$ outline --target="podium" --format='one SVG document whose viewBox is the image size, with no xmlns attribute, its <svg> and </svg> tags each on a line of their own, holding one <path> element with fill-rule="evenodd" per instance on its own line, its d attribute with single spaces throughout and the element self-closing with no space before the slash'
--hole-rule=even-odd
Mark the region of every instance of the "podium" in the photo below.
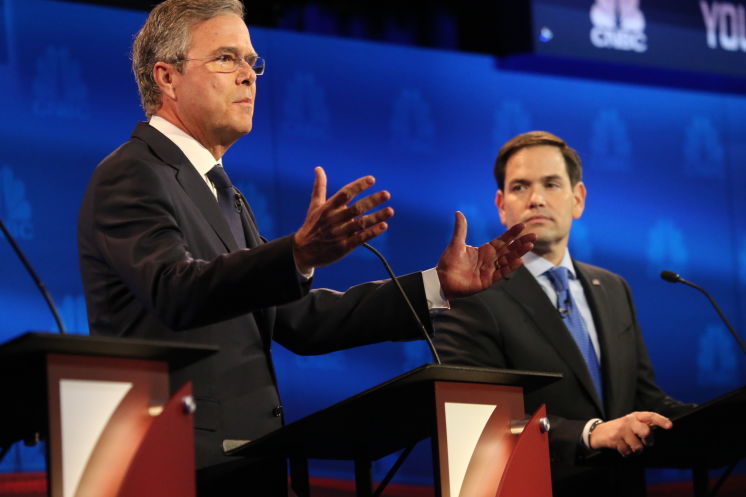
<svg viewBox="0 0 746 497">
<path fill-rule="evenodd" d="M 674 426 L 669 430 L 655 429 L 655 445 L 645 449 L 641 455 L 636 456 L 645 467 L 691 469 L 695 497 L 704 497 L 712 494 L 708 489 L 708 471 L 735 464 L 746 456 L 746 387 L 742 387 L 710 401 L 671 417 Z M 590 465 L 619 464 L 623 461 L 619 455 L 611 451 L 605 451 L 594 454 L 585 461 Z"/>
<path fill-rule="evenodd" d="M 403 457 L 418 441 L 433 437 L 433 461 L 436 497 L 455 497 L 466 495 L 473 497 L 551 497 L 551 485 L 547 431 L 549 427 L 543 407 L 528 420 L 524 419 L 523 393 L 546 385 L 561 378 L 560 374 L 436 365 L 429 364 L 411 371 L 288 425 L 252 442 L 228 440 L 223 443 L 226 454 L 256 460 L 271 457 L 290 458 L 292 485 L 299 497 L 309 496 L 308 459 L 334 459 L 355 461 L 356 496 L 365 497 L 379 495 L 394 473 L 389 474 L 374 493 L 372 486 L 371 462 L 404 448 Z M 400 457 L 392 472 L 403 462 Z"/>
<path fill-rule="evenodd" d="M 191 394 L 191 384 L 185 385 L 170 399 L 168 372 L 217 352 L 215 347 L 117 338 L 39 333 L 26 333 L 0 346 L 0 387 L 6 399 L 0 412 L 0 448 L 6 450 L 20 439 L 30 443 L 47 440 L 48 495 L 52 497 L 98 497 L 191 496 L 195 495 L 193 425 L 194 404 Z"/>
<path fill-rule="evenodd" d="M 692 469 L 692 477 L 695 497 L 704 497 L 708 495 L 708 470 L 720 468 L 736 463 L 746 456 L 746 387 L 742 387 L 701 405 L 688 412 L 672 417 L 674 425 L 671 430 L 660 430 L 656 432 L 654 446 L 643 452 L 644 465 L 648 467 Z"/>
</svg>

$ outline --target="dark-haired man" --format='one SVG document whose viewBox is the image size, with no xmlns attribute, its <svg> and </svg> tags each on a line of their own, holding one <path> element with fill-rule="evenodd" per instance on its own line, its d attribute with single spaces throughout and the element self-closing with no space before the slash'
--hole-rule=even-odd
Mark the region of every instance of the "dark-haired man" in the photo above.
<svg viewBox="0 0 746 497">
<path fill-rule="evenodd" d="M 435 318 L 435 343 L 444 362 L 478 366 L 561 372 L 564 379 L 526 396 L 526 408 L 530 413 L 545 402 L 551 418 L 550 445 L 555 496 L 636 496 L 645 494 L 643 469 L 633 463 L 610 468 L 585 468 L 576 465 L 577 460 L 594 449 L 611 449 L 626 457 L 643 450 L 650 441 L 651 427 L 671 428 L 671 421 L 662 415 L 684 407 L 657 387 L 626 282 L 616 274 L 572 259 L 567 248 L 572 222 L 584 212 L 586 194 L 580 158 L 562 139 L 548 132 L 538 131 L 521 134 L 508 141 L 499 152 L 494 171 L 498 186 L 496 202 L 502 224 L 524 223 L 525 231 L 537 235 L 533 251 L 524 257 L 524 266 L 486 291 L 470 297 L 451 301 L 451 309 Z"/>
<path fill-rule="evenodd" d="M 200 494 L 224 496 L 250 489 L 258 496 L 283 495 L 284 471 L 281 461 L 253 474 L 238 468 L 222 452 L 223 439 L 253 440 L 281 426 L 283 417 L 271 356 L 273 339 L 300 354 L 316 354 L 375 342 L 417 338 L 412 317 L 391 284 L 379 282 L 364 284 L 342 293 L 326 290 L 308 291 L 314 268 L 330 264 L 387 229 L 386 221 L 394 214 L 390 207 L 377 208 L 391 196 L 384 190 L 355 201 L 355 197 L 374 185 L 372 176 L 361 177 L 327 199 L 325 171 L 318 167 L 306 219 L 296 233 L 268 243 L 260 237 L 252 212 L 223 169 L 222 156 L 241 137 L 251 131 L 257 78 L 266 67 L 251 43 L 241 0 L 167 0 L 153 9 L 133 44 L 133 68 L 148 122 L 138 124 L 129 140 L 105 159 L 95 170 L 83 200 L 78 225 L 79 255 L 92 334 L 162 339 L 220 345 L 220 352 L 172 375 L 174 388 L 191 379 L 197 405 L 195 418 L 197 467 L 216 470 L 201 473 Z M 458 213 L 454 236 L 435 270 L 401 278 L 423 321 L 429 324 L 427 303 L 479 291 L 508 274 L 521 263 L 520 256 L 531 247 L 532 236 L 517 237 L 521 226 L 478 248 L 465 246 L 466 220 Z"/>
</svg>

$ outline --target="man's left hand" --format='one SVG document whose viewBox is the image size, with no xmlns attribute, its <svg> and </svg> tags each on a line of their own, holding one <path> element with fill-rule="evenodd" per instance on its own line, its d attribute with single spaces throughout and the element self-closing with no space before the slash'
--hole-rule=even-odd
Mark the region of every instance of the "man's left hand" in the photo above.
<svg viewBox="0 0 746 497">
<path fill-rule="evenodd" d="M 456 219 L 453 236 L 441 257 L 436 268 L 444 295 L 447 299 L 467 296 L 482 291 L 508 275 L 522 264 L 522 256 L 533 248 L 533 243 L 536 238 L 535 234 L 520 235 L 524 228 L 522 224 L 516 224 L 502 235 L 479 247 L 466 246 L 467 220 L 461 212 L 456 212 Z"/>
</svg>

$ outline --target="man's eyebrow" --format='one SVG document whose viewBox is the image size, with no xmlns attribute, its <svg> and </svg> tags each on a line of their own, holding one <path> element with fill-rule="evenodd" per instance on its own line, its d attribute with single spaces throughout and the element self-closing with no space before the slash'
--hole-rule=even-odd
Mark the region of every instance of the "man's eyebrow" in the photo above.
<svg viewBox="0 0 746 497">
<path fill-rule="evenodd" d="M 549 181 L 562 181 L 563 177 L 561 175 L 554 174 L 540 177 L 540 181 L 544 182 Z M 518 177 L 520 178 L 514 178 L 509 181 L 508 184 L 527 184 L 531 182 L 529 179 Z"/>
<path fill-rule="evenodd" d="M 240 50 L 233 46 L 224 46 L 217 49 L 212 52 L 215 54 L 219 54 L 228 52 L 238 56 L 240 55 Z M 246 56 L 258 57 L 258 54 L 253 51 L 250 53 Z"/>
</svg>

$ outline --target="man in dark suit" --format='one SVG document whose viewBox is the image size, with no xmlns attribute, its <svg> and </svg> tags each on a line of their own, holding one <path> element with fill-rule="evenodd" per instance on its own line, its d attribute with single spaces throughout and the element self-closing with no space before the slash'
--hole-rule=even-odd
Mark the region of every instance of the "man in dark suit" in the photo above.
<svg viewBox="0 0 746 497">
<path fill-rule="evenodd" d="M 372 176 L 357 179 L 327 199 L 325 171 L 317 167 L 309 209 L 303 225 L 293 234 L 268 243 L 261 238 L 250 208 L 222 169 L 222 156 L 234 142 L 251 130 L 257 75 L 264 73 L 264 63 L 251 44 L 241 0 L 169 0 L 154 8 L 133 44 L 133 65 L 148 123 L 138 124 L 129 140 L 106 158 L 95 170 L 81 205 L 78 230 L 80 263 L 92 334 L 160 339 L 220 345 L 219 353 L 171 375 L 174 388 L 191 379 L 197 404 L 196 425 L 197 467 L 211 469 L 200 483 L 200 494 L 227 495 L 243 482 L 257 495 L 282 495 L 283 464 L 271 464 L 253 477 L 222 454 L 223 439 L 253 440 L 282 425 L 282 411 L 271 356 L 271 343 L 273 339 L 300 354 L 316 354 L 380 341 L 418 338 L 414 322 L 392 284 L 379 282 L 357 286 L 343 293 L 326 290 L 309 291 L 314 268 L 330 264 L 384 231 L 393 212 L 390 207 L 374 210 L 390 197 L 385 190 L 354 201 L 356 196 L 374 185 Z M 479 248 L 465 246 L 466 220 L 458 212 L 454 236 L 435 270 L 401 278 L 423 322 L 429 326 L 428 303 L 481 290 L 513 271 L 521 262 L 520 256 L 530 249 L 532 236 L 515 237 L 521 226 Z"/>
<path fill-rule="evenodd" d="M 451 309 L 436 316 L 435 344 L 445 363 L 563 373 L 563 380 L 526 395 L 526 408 L 529 413 L 545 402 L 551 420 L 550 445 L 555 496 L 644 496 L 644 473 L 634 462 L 592 469 L 575 464 L 593 450 L 615 450 L 625 457 L 641 452 L 651 440 L 652 427 L 671 428 L 671 421 L 659 413 L 670 414 L 684 406 L 669 397 L 657 386 L 638 323 L 628 284 L 617 274 L 571 259 L 568 248 L 571 225 L 584 211 L 586 192 L 579 155 L 560 138 L 547 132 L 531 132 L 514 137 L 500 149 L 494 170 L 498 186 L 496 205 L 503 224 L 524 223 L 525 231 L 537 235 L 533 252 L 524 256 L 524 266 L 480 294 L 451 301 Z"/>
</svg>

